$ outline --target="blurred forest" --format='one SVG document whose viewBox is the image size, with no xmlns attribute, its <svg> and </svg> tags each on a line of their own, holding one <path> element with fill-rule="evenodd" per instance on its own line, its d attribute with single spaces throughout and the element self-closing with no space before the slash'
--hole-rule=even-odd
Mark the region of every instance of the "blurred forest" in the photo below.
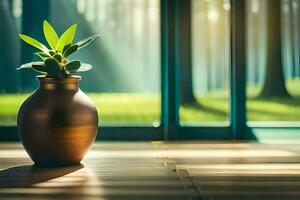
<svg viewBox="0 0 300 200">
<path fill-rule="evenodd" d="M 277 84 L 272 85 L 272 90 L 278 90 L 280 81 L 280 72 L 268 71 L 267 69 L 281 68 L 281 74 L 286 80 L 299 79 L 300 73 L 299 59 L 300 57 L 299 48 L 300 26 L 299 0 L 247 0 L 247 30 L 246 34 L 247 38 L 247 64 L 247 80 L 248 86 L 256 86 L 262 89 L 263 85 L 267 85 L 266 81 L 267 77 L 275 80 Z M 208 1 L 194 0 L 192 17 L 193 21 L 193 51 L 194 83 L 196 92 L 202 94 L 214 90 L 228 88 L 229 83 L 230 49 L 230 4 L 229 0 L 214 0 Z M 268 59 L 270 55 L 277 55 Z M 272 52 L 277 49 L 280 52 Z M 268 43 L 273 46 L 268 47 Z M 272 48 L 276 46 L 280 48 Z M 284 84 L 284 80 L 281 84 Z"/>
<path fill-rule="evenodd" d="M 72 23 L 78 23 L 77 40 L 96 33 L 102 35 L 99 41 L 89 48 L 75 55 L 75 57 L 92 64 L 96 68 L 84 76 L 89 78 L 82 81 L 82 88 L 89 92 L 134 92 L 159 93 L 160 89 L 160 4 L 158 0 L 44 0 L 0 0 L 0 18 L 2 26 L 0 30 L 0 92 L 11 93 L 19 91 L 29 91 L 35 88 L 36 81 L 32 79 L 34 72 L 16 72 L 15 69 L 19 64 L 33 59 L 33 48 L 29 47 L 18 40 L 17 33 L 22 32 L 38 38 L 44 42 L 42 31 L 42 20 L 47 17 L 60 34 Z M 300 25 L 299 0 L 247 0 L 247 82 L 249 86 L 257 86 L 264 90 L 266 86 L 280 88 L 280 73 L 283 77 L 281 85 L 285 84 L 285 80 L 298 79 L 300 75 L 300 55 L 299 44 Z M 230 38 L 230 0 L 192 0 L 191 12 L 184 15 L 191 15 L 191 40 L 192 58 L 190 71 L 181 75 L 191 77 L 192 84 L 184 89 L 191 90 L 197 97 L 212 91 L 219 90 L 229 94 Z M 270 52 L 276 48 L 268 46 L 267 40 L 280 47 L 280 52 Z M 275 73 L 271 68 L 281 68 L 281 72 Z M 270 54 L 278 55 L 269 59 Z M 278 19 L 282 19 L 282 23 L 278 25 Z M 272 79 L 277 80 L 276 84 L 272 83 Z M 273 26 L 277 24 L 277 29 Z M 279 67 L 274 67 L 277 63 Z M 275 59 L 280 57 L 282 60 Z"/>
<path fill-rule="evenodd" d="M 15 72 L 15 68 L 21 63 L 27 62 L 33 59 L 38 59 L 33 56 L 34 49 L 25 44 L 21 43 L 16 33 L 21 32 L 39 38 L 39 40 L 45 42 L 42 31 L 42 23 L 43 19 L 48 19 L 60 35 L 70 24 L 78 23 L 77 35 L 75 40 L 79 40 L 94 34 L 98 34 L 102 37 L 89 48 L 79 52 L 72 57 L 92 64 L 95 68 L 90 72 L 83 74 L 89 79 L 83 79 L 81 85 L 84 90 L 90 92 L 158 92 L 160 87 L 160 41 L 159 0 L 129 0 L 125 1 L 115 0 L 42 0 L 0 0 L 0 9 L 6 11 L 1 13 L 6 18 L 0 18 L 9 29 L 1 29 L 5 34 L 3 40 L 6 43 L 0 47 L 1 52 L 6 49 L 2 58 L 8 58 L 0 62 L 1 70 L 10 71 L 10 84 L 15 86 L 12 88 L 7 87 L 5 80 L 1 77 L 0 91 L 5 92 L 28 91 L 36 88 L 33 72 Z M 11 59 L 11 55 L 20 54 L 15 51 L 23 51 L 21 59 Z M 14 15 L 14 9 L 19 9 L 21 13 Z M 7 74 L 1 73 L 2 77 L 7 77 Z M 16 41 L 13 43 L 7 41 L 9 41 Z"/>
<path fill-rule="evenodd" d="M 100 39 L 88 48 L 75 54 L 75 58 L 94 65 L 94 69 L 83 75 L 81 83 L 81 88 L 92 96 L 101 111 L 101 120 L 105 123 L 137 123 L 141 124 L 148 123 L 159 124 L 160 108 L 161 53 L 160 20 L 160 0 L 0 0 L 0 122 L 15 123 L 18 108 L 29 93 L 36 89 L 35 73 L 28 70 L 20 72 L 15 70 L 20 64 L 39 59 L 33 56 L 34 49 L 21 41 L 16 34 L 21 32 L 37 38 L 45 43 L 42 31 L 42 20 L 48 19 L 60 35 L 70 24 L 78 23 L 77 35 L 75 41 L 94 34 L 100 34 Z M 247 23 L 246 38 L 247 107 L 247 117 L 249 121 L 299 121 L 300 103 L 300 0 L 246 0 Z M 180 6 L 180 28 L 178 33 L 181 37 L 180 50 L 180 90 L 181 96 L 180 119 L 182 123 L 225 122 L 229 121 L 230 89 L 230 12 L 231 8 L 230 0 L 179 0 Z M 191 24 L 185 22 L 190 20 Z"/>
</svg>

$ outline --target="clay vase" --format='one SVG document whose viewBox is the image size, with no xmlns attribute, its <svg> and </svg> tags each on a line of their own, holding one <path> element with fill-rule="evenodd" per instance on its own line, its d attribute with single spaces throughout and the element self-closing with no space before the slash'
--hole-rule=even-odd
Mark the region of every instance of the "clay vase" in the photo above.
<svg viewBox="0 0 300 200">
<path fill-rule="evenodd" d="M 36 165 L 41 166 L 62 166 L 79 164 L 93 143 L 96 137 L 98 125 L 98 114 L 95 106 L 88 96 L 79 89 L 79 81 L 82 78 L 78 76 L 72 76 L 67 78 L 61 79 L 48 78 L 44 76 L 37 76 L 39 83 L 38 89 L 29 97 L 25 101 L 22 105 L 18 113 L 17 123 L 19 135 L 25 149 Z"/>
</svg>

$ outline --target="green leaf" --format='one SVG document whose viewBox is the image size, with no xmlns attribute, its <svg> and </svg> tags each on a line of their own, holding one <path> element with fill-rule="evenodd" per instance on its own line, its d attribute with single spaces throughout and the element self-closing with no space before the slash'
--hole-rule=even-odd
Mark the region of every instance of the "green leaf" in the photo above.
<svg viewBox="0 0 300 200">
<path fill-rule="evenodd" d="M 44 65 L 44 62 L 29 62 L 31 63 L 26 63 L 21 65 L 20 67 L 15 70 L 18 70 L 23 69 L 32 68 L 32 65 Z"/>
<path fill-rule="evenodd" d="M 93 42 L 100 37 L 99 35 L 95 35 L 90 37 L 89 37 L 80 41 L 76 43 L 79 47 L 78 49 L 80 49 L 87 46 Z"/>
<path fill-rule="evenodd" d="M 53 59 L 54 58 L 59 62 L 61 62 L 62 58 L 62 55 L 59 53 L 55 53 L 57 54 L 53 55 Z"/>
<path fill-rule="evenodd" d="M 49 50 L 49 54 L 52 56 L 55 55 L 55 52 L 51 50 Z"/>
<path fill-rule="evenodd" d="M 56 48 L 57 43 L 59 39 L 57 34 L 53 28 L 48 21 L 44 20 L 43 23 L 43 27 L 44 35 L 48 43 L 53 50 Z"/>
<path fill-rule="evenodd" d="M 72 61 L 67 64 L 66 65 L 65 67 L 67 71 L 71 72 L 75 72 L 80 68 L 81 64 L 81 62 L 76 60 L 74 61 Z"/>
<path fill-rule="evenodd" d="M 45 60 L 46 70 L 47 68 L 47 74 L 51 77 L 56 78 L 61 76 L 61 71 L 60 66 L 57 60 L 53 58 L 49 58 Z"/>
<path fill-rule="evenodd" d="M 77 72 L 81 72 L 90 71 L 88 70 L 92 69 L 92 65 L 85 63 L 81 63 L 81 65 L 79 69 L 75 71 Z"/>
<path fill-rule="evenodd" d="M 32 69 L 38 72 L 43 74 L 47 74 L 47 67 L 44 65 L 46 64 L 40 65 L 33 64 L 32 67 Z"/>
<path fill-rule="evenodd" d="M 78 50 L 78 45 L 75 44 L 75 45 L 70 46 L 63 54 L 64 57 L 67 57 Z"/>
<path fill-rule="evenodd" d="M 29 36 L 23 34 L 19 34 L 19 37 L 24 41 L 30 45 L 35 47 L 39 49 L 45 53 L 48 53 L 49 49 L 48 51 L 48 48 L 41 43 L 35 39 Z"/>
<path fill-rule="evenodd" d="M 70 44 L 66 45 L 65 45 L 62 52 L 64 54 L 67 49 L 72 45 Z"/>
<path fill-rule="evenodd" d="M 74 24 L 68 28 L 61 36 L 58 41 L 56 46 L 56 50 L 61 53 L 62 53 L 62 51 L 64 47 L 65 46 L 69 44 L 72 44 L 74 37 L 76 32 L 77 24 Z"/>
<path fill-rule="evenodd" d="M 45 60 L 45 65 L 50 68 L 55 68 L 60 69 L 59 63 L 56 59 L 52 58 L 49 58 Z"/>
<path fill-rule="evenodd" d="M 35 52 L 37 53 L 33 53 L 42 59 L 42 60 L 46 60 L 45 59 L 50 57 L 51 56 L 43 52 Z"/>
</svg>

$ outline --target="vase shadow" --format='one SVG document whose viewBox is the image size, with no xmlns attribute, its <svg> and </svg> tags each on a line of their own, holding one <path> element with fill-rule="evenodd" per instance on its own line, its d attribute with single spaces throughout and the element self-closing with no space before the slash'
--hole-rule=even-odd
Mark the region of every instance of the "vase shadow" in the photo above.
<svg viewBox="0 0 300 200">
<path fill-rule="evenodd" d="M 42 167 L 38 167 L 34 165 L 26 165 L 13 167 L 5 169 L 1 171 L 0 172 L 0 188 L 24 188 L 33 187 L 37 184 L 43 183 L 57 178 L 62 177 L 75 172 L 85 167 L 81 164 L 72 166 L 64 167 L 55 167 L 48 168 Z"/>
</svg>

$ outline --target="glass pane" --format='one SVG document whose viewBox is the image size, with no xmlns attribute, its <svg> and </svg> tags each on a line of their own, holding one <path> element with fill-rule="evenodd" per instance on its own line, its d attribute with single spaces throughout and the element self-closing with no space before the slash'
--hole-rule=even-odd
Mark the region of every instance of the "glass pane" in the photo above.
<svg viewBox="0 0 300 200">
<path fill-rule="evenodd" d="M 230 45 L 230 0 L 212 0 L 208 1 L 200 0 L 192 0 L 192 10 L 191 21 L 192 25 L 191 29 L 192 41 L 192 64 L 181 67 L 181 100 L 180 115 L 181 123 L 188 124 L 214 122 L 227 122 L 229 117 L 228 111 L 229 109 L 229 93 Z"/>
<path fill-rule="evenodd" d="M 6 93 L 16 93 L 19 89 L 19 75 L 16 71 L 16 69 L 20 64 L 21 55 L 20 52 L 20 42 L 17 33 L 21 32 L 22 8 L 22 0 L 0 0 L 0 22 L 1 26 L 0 31 L 0 82 L 0 124 L 5 124 L 14 123 L 16 120 L 16 114 L 20 105 L 20 101 L 13 98 L 19 95 L 9 95 Z"/>
<path fill-rule="evenodd" d="M 248 121 L 300 121 L 300 89 L 299 40 L 300 29 L 299 28 L 299 5 L 299 1 L 291 0 L 276 1 L 258 0 L 247 0 L 247 7 L 248 28 L 247 59 L 247 113 Z"/>
<path fill-rule="evenodd" d="M 71 59 L 77 59 L 91 64 L 95 67 L 89 72 L 82 74 L 83 79 L 80 83 L 81 89 L 89 95 L 96 104 L 99 112 L 100 121 L 100 125 L 117 125 L 124 124 L 128 125 L 137 124 L 158 125 L 160 116 L 160 5 L 159 0 L 75 0 L 49 0 L 49 20 L 60 35 L 71 24 L 78 23 L 77 34 L 74 40 L 76 41 L 98 33 L 101 37 L 90 46 L 71 56 Z M 5 106 L 14 108 L 11 115 L 3 116 L 5 120 L 15 123 L 18 106 L 28 94 L 16 95 L 5 95 L 1 100 Z M 14 105 L 7 106 L 7 103 L 11 98 Z M 36 18 L 33 14 L 31 17 Z M 41 24 L 36 25 L 41 27 Z"/>
</svg>

